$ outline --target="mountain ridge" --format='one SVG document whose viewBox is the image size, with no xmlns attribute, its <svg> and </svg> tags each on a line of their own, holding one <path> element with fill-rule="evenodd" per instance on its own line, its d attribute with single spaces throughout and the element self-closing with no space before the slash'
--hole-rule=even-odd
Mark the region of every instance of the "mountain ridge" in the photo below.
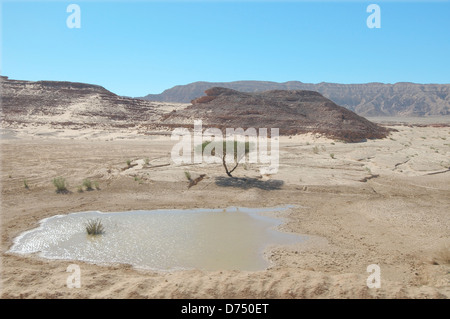
<svg viewBox="0 0 450 319">
<path fill-rule="evenodd" d="M 13 80 L 1 75 L 0 79 L 1 89 L 1 120 L 8 124 L 58 125 L 62 127 L 80 127 L 97 126 L 128 127 L 132 123 L 153 122 L 160 118 L 161 114 L 158 110 L 159 103 L 119 96 L 99 85 L 65 81 L 37 81 Z"/>
<path fill-rule="evenodd" d="M 222 87 L 244 92 L 260 92 L 272 90 L 305 90 L 316 91 L 336 103 L 362 116 L 431 116 L 450 115 L 450 84 L 424 84 L 409 82 L 399 82 L 392 84 L 376 82 L 357 84 L 345 84 L 322 82 L 315 84 L 296 81 L 279 82 L 263 81 L 249 81 L 215 82 L 198 81 L 183 85 L 178 85 L 166 90 L 159 94 L 149 94 L 138 99 L 166 102 L 188 103 L 193 100 L 204 95 L 204 91 L 213 87 Z"/>
<path fill-rule="evenodd" d="M 280 135 L 291 135 L 305 133 L 315 133 L 351 142 L 355 142 L 373 138 L 384 138 L 389 133 L 389 129 L 373 123 L 349 110 L 336 104 L 315 91 L 301 90 L 277 90 L 247 93 L 220 87 L 206 90 L 206 95 L 193 100 L 191 105 L 166 105 L 162 102 L 155 102 L 119 96 L 98 85 L 72 82 L 10 80 L 6 77 L 0 77 L 2 104 L 1 120 L 3 127 L 47 126 L 59 129 L 110 128 L 124 128 L 137 130 L 145 134 L 152 130 L 167 132 L 176 127 L 192 127 L 195 119 L 202 120 L 205 127 L 224 129 L 229 128 L 279 128 Z"/>
</svg>

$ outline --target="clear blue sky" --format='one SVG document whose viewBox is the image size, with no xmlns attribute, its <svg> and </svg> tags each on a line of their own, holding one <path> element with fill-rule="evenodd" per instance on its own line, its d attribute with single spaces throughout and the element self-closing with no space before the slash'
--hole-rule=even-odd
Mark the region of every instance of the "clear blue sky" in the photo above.
<svg viewBox="0 0 450 319">
<path fill-rule="evenodd" d="M 2 1 L 1 73 L 14 79 L 33 80 L 61 80 L 99 84 L 119 95 L 138 96 L 160 92 L 175 85 L 199 81 L 263 80 L 281 82 L 295 80 L 311 83 L 326 82 L 349 83 L 384 82 L 450 83 L 450 1 L 431 2 L 405 1 L 331 1 L 325 2 L 303 1 L 266 2 L 250 1 L 137 1 L 131 2 L 109 1 L 62 1 L 32 2 Z M 377 3 L 381 9 L 381 29 L 369 29 L 366 24 L 367 5 Z M 81 29 L 69 29 L 65 23 L 69 14 L 65 10 L 70 3 L 77 3 L 81 9 Z"/>
</svg>

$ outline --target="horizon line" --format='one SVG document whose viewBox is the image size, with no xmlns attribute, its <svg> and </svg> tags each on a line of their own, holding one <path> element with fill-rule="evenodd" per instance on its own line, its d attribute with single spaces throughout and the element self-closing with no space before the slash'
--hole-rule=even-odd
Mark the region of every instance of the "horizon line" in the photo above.
<svg viewBox="0 0 450 319">
<path fill-rule="evenodd" d="M 333 82 L 329 82 L 323 81 L 315 83 L 309 82 L 303 82 L 299 80 L 290 80 L 282 82 L 273 81 L 267 80 L 245 80 L 223 81 L 204 81 L 200 80 L 187 83 L 183 84 L 178 84 L 166 89 L 159 93 L 148 93 L 144 95 L 138 96 L 119 95 L 108 89 L 104 86 L 100 84 L 85 82 L 65 80 L 44 80 L 46 79 L 37 80 L 15 79 L 8 76 L 0 73 L 0 77 L 5 78 L 8 80 L 18 81 L 39 82 L 57 82 L 74 83 L 85 84 L 95 86 L 99 86 L 119 96 L 125 97 L 138 98 L 145 97 L 149 95 L 158 95 L 170 89 L 174 88 L 178 86 L 185 86 L 196 83 L 209 83 L 213 84 L 217 83 L 221 83 L 228 84 L 226 83 L 247 82 L 264 82 L 280 84 L 285 84 L 291 82 L 295 82 L 305 84 L 315 85 L 324 84 L 347 85 L 362 85 L 373 84 L 390 85 L 403 84 L 426 85 L 450 85 L 450 83 L 440 83 L 436 82 L 432 83 L 421 83 L 417 82 L 401 81 L 392 83 L 375 81 L 373 82 L 346 83 Z"/>
</svg>

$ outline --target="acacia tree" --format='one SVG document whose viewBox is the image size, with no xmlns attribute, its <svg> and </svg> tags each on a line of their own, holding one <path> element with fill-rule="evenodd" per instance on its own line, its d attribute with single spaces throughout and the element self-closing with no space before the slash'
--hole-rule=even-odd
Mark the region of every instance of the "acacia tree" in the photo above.
<svg viewBox="0 0 450 319">
<path fill-rule="evenodd" d="M 210 154 L 214 156 L 219 157 L 221 160 L 226 173 L 229 177 L 233 177 L 231 173 L 237 168 L 241 160 L 249 153 L 250 149 L 250 143 L 248 142 L 243 143 L 236 141 L 228 141 L 216 142 L 206 141 L 201 144 L 201 151 L 203 155 L 206 147 L 210 147 Z M 227 143 L 229 146 L 229 143 L 233 143 L 233 156 L 234 154 L 233 164 L 229 163 L 227 164 Z M 229 170 L 228 165 L 230 165 L 235 165 Z"/>
</svg>

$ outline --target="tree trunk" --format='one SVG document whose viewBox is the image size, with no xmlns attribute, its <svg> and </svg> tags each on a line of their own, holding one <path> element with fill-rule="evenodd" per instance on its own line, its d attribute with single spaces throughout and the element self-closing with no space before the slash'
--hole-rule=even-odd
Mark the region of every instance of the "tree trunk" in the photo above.
<svg viewBox="0 0 450 319">
<path fill-rule="evenodd" d="M 226 154 L 224 154 L 222 159 L 223 165 L 225 169 L 226 173 L 229 177 L 232 177 L 231 172 L 229 172 L 227 167 L 226 165 L 225 158 Z"/>
<path fill-rule="evenodd" d="M 229 171 L 227 167 L 225 159 L 226 155 L 227 154 L 224 154 L 222 159 L 223 165 L 225 169 L 226 173 L 229 177 L 234 177 L 231 174 L 237 167 L 239 163 L 238 160 L 235 166 Z"/>
</svg>

